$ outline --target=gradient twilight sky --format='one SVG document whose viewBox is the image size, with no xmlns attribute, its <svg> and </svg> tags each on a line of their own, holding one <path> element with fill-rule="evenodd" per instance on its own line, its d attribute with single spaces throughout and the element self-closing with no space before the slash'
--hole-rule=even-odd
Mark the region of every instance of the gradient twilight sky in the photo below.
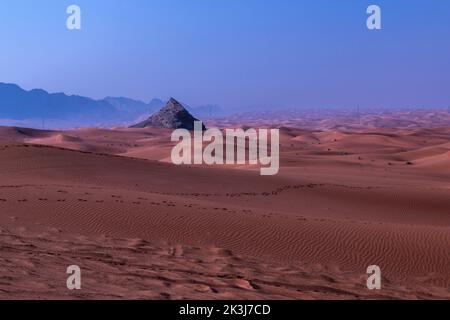
<svg viewBox="0 0 450 320">
<path fill-rule="evenodd" d="M 218 104 L 226 108 L 262 108 L 366 106 L 450 106 L 450 0 L 153 0 L 0 0 L 0 82 L 16 83 L 26 89 L 41 88 L 51 92 L 60 91 L 97 98 L 108 96 L 124 96 L 147 101 L 154 97 L 166 98 L 173 96 L 191 105 Z M 369 31 L 366 27 L 366 10 L 369 4 L 381 5 L 383 31 Z M 82 31 L 66 30 L 66 7 L 71 4 L 80 5 L 82 12 Z"/>
</svg>

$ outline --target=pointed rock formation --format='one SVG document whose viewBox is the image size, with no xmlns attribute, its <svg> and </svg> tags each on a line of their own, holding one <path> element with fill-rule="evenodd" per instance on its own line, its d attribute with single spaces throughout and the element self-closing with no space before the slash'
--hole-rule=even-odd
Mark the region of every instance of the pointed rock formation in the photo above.
<svg viewBox="0 0 450 320">
<path fill-rule="evenodd" d="M 136 128 L 155 127 L 173 129 L 178 129 L 180 128 L 190 130 L 194 130 L 194 122 L 199 120 L 193 117 L 178 101 L 173 98 L 170 98 L 166 105 L 158 112 L 149 117 L 148 119 L 131 127 L 132 128 Z M 202 130 L 206 130 L 204 124 Z"/>
</svg>

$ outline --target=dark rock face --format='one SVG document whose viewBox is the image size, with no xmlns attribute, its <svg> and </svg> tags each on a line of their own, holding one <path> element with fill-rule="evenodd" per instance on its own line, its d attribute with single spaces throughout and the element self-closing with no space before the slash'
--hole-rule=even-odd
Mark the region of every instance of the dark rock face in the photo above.
<svg viewBox="0 0 450 320">
<path fill-rule="evenodd" d="M 173 98 L 171 98 L 163 108 L 158 112 L 149 117 L 148 119 L 131 127 L 132 128 L 136 128 L 155 127 L 173 129 L 181 129 L 194 130 L 194 122 L 199 120 L 193 117 L 178 101 Z M 206 130 L 205 126 L 203 125 L 202 129 Z"/>
</svg>

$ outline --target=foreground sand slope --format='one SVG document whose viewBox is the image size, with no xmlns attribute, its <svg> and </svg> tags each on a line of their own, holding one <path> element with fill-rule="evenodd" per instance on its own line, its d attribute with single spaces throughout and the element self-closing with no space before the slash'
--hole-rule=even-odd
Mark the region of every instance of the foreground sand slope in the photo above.
<svg viewBox="0 0 450 320">
<path fill-rule="evenodd" d="M 366 299 L 406 299 L 449 298 L 448 292 L 443 289 L 416 286 L 413 290 L 395 285 L 385 280 L 382 291 L 370 291 L 362 285 L 365 281 L 365 276 L 352 273 L 338 272 L 317 266 L 306 266 L 298 263 L 291 265 L 235 255 L 230 251 L 211 246 L 199 247 L 154 243 L 138 239 L 115 239 L 104 237 L 92 237 L 63 235 L 57 230 L 44 228 L 38 233 L 26 231 L 22 228 L 15 231 L 0 229 L 0 241 L 2 245 L 0 299 L 187 299 Z M 65 268 L 75 262 L 82 267 L 82 291 L 69 291 L 63 285 L 66 281 Z"/>
<path fill-rule="evenodd" d="M 115 135 L 115 141 L 126 139 L 134 147 L 106 152 L 109 146 L 99 141 L 98 130 L 66 133 L 45 132 L 25 133 L 27 139 L 36 134 L 32 139 L 48 139 L 83 144 L 79 152 L 64 148 L 24 143 L 22 137 L 0 144 L 0 224 L 2 228 L 0 270 L 0 297 L 72 297 L 64 290 L 65 280 L 65 265 L 76 264 L 87 269 L 86 288 L 79 297 L 206 298 L 260 298 L 431 297 L 450 298 L 450 196 L 448 170 L 435 170 L 447 162 L 448 132 L 444 130 L 425 132 L 358 133 L 306 132 L 285 128 L 282 132 L 282 166 L 279 176 L 261 177 L 258 170 L 199 167 L 178 167 L 156 161 L 117 156 L 129 152 L 145 139 L 152 139 L 153 143 L 144 153 L 148 159 L 164 155 L 170 148 L 166 135 L 153 131 L 104 130 L 104 137 Z M 379 265 L 383 272 L 385 289 L 374 294 L 364 288 L 366 267 L 373 264 Z M 122 287 L 114 297 L 111 286 Z M 158 278 L 159 273 L 168 273 L 168 279 Z M 139 286 L 139 278 L 147 279 Z"/>
</svg>

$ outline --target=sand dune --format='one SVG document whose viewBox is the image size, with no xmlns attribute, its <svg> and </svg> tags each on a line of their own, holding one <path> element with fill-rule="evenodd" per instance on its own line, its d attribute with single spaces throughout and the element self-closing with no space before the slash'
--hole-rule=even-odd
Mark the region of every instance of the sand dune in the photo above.
<svg viewBox="0 0 450 320">
<path fill-rule="evenodd" d="M 369 291 L 361 284 L 366 279 L 358 274 L 338 272 L 333 269 L 296 264 L 290 265 L 235 255 L 230 251 L 211 246 L 194 247 L 183 245 L 172 245 L 160 242 L 156 243 L 138 239 L 116 239 L 100 236 L 94 237 L 61 235 L 60 230 L 41 228 L 40 233 L 23 230 L 12 230 L 0 229 L 0 241 L 2 245 L 2 260 L 0 260 L 0 272 L 8 274 L 8 281 L 2 280 L 0 298 L 17 299 L 117 299 L 127 298 L 132 299 L 331 299 L 426 299 L 432 297 L 444 299 L 448 297 L 448 292 L 443 288 L 416 287 L 413 294 L 411 289 L 396 287 L 387 281 L 382 292 Z M 60 285 L 66 281 L 63 271 L 74 262 L 82 266 L 82 290 L 73 292 L 67 290 Z"/>
<path fill-rule="evenodd" d="M 72 298 L 52 274 L 65 278 L 63 265 L 77 262 L 87 270 L 86 289 L 77 298 L 111 297 L 116 298 L 381 298 L 450 298 L 450 222 L 449 171 L 440 171 L 448 162 L 448 130 L 421 131 L 419 136 L 412 131 L 390 130 L 380 133 L 324 132 L 282 128 L 282 165 L 279 176 L 261 177 L 256 169 L 192 166 L 178 167 L 162 162 L 171 148 L 167 131 L 156 129 L 75 130 L 66 132 L 29 132 L 8 128 L 0 130 L 5 142 L 0 143 L 0 224 L 3 228 L 0 239 L 8 258 L 0 259 L 0 270 L 7 273 L 0 284 L 0 296 Z M 375 293 L 364 289 L 367 265 L 377 264 L 382 268 L 385 288 Z M 33 280 L 28 279 L 38 265 L 40 270 Z M 144 273 L 144 282 L 140 283 L 138 274 Z M 38 252 L 30 256 L 29 249 Z M 52 252 L 51 257 L 41 252 Z"/>
</svg>

